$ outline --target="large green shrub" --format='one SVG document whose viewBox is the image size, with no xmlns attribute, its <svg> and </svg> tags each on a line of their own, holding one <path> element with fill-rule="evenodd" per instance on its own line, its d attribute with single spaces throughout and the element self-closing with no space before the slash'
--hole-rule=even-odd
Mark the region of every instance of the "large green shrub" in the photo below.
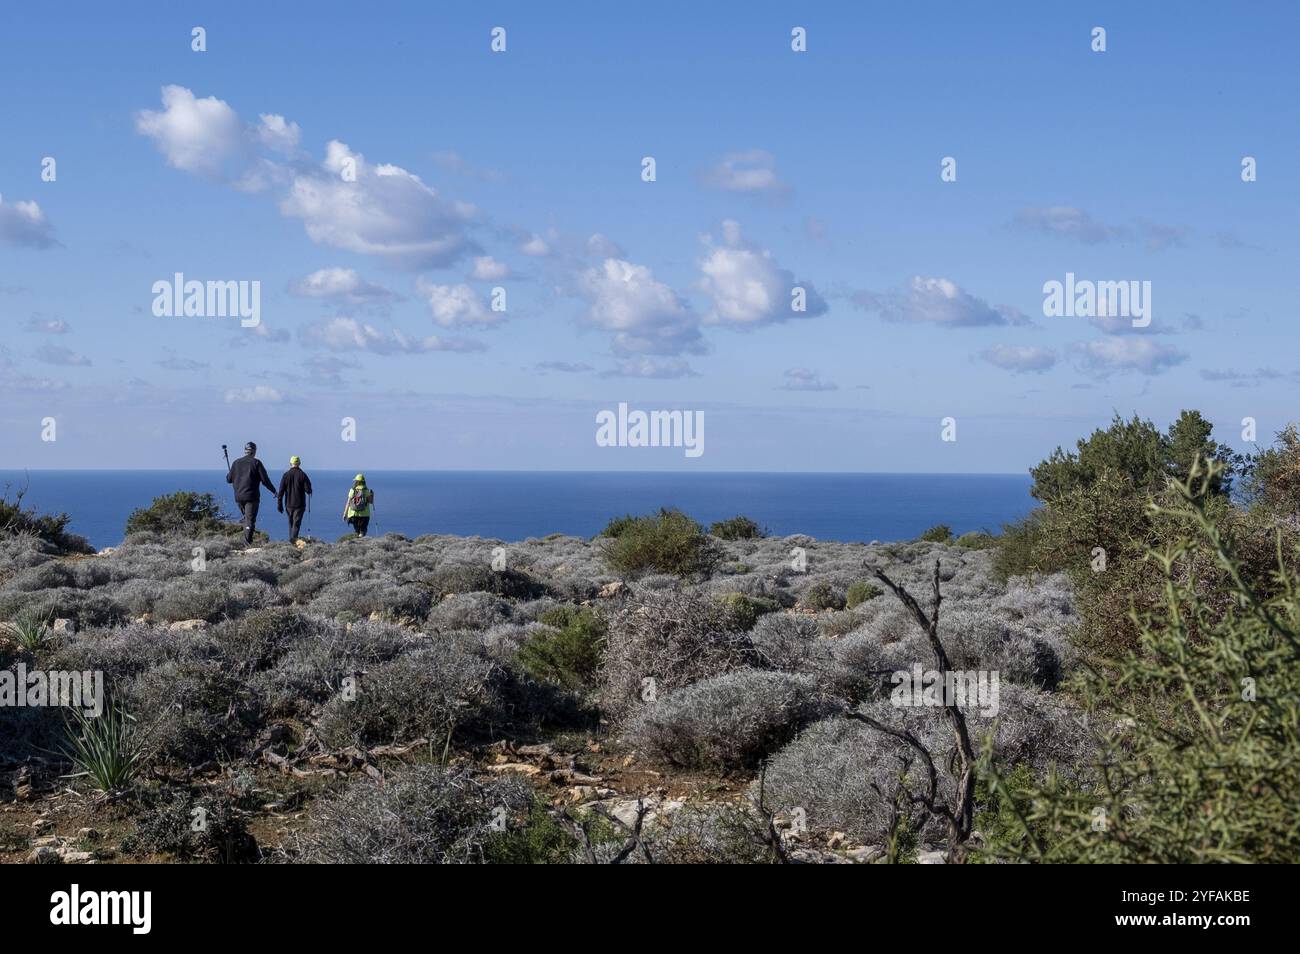
<svg viewBox="0 0 1300 954">
<path fill-rule="evenodd" d="M 1168 500 L 1170 482 L 1185 478 L 1197 458 L 1215 462 L 1214 474 L 1207 484 L 1207 506 L 1228 521 L 1231 454 L 1210 438 L 1210 426 L 1198 412 L 1185 410 L 1164 434 L 1148 420 L 1115 418 L 1109 427 L 1077 442 L 1077 451 L 1067 452 L 1060 448 L 1033 469 L 1032 495 L 1045 504 L 1019 523 L 1005 526 L 994 561 L 995 575 L 1004 581 L 1011 575 L 1066 570 L 1073 583 L 1082 624 L 1079 630 L 1080 646 L 1093 658 L 1104 660 L 1123 655 L 1137 646 L 1138 632 L 1131 611 L 1148 611 L 1160 602 L 1162 583 L 1158 567 L 1145 556 L 1169 538 L 1168 522 L 1147 508 L 1149 500 Z M 1204 579 L 1207 585 L 1214 583 L 1212 572 Z"/>
<path fill-rule="evenodd" d="M 767 531 L 752 519 L 745 516 L 737 516 L 725 520 L 713 522 L 709 531 L 713 536 L 729 541 L 762 539 L 767 536 Z"/>
<path fill-rule="evenodd" d="M 1254 455 L 1243 458 L 1242 492 L 1248 501 L 1269 512 L 1281 516 L 1294 516 L 1300 509 L 1300 430 L 1293 422 L 1278 433 L 1274 445 Z"/>
<path fill-rule="evenodd" d="M 229 518 L 213 495 L 187 491 L 179 491 L 155 497 L 149 507 L 133 509 L 127 520 L 124 533 L 151 532 L 166 535 L 185 535 L 195 537 L 207 534 L 221 534 L 239 530 L 238 526 L 229 522 Z"/>
<path fill-rule="evenodd" d="M 958 536 L 953 544 L 960 547 L 979 550 L 995 548 L 998 544 L 998 538 L 984 531 L 971 531 Z"/>
<path fill-rule="evenodd" d="M 699 523 L 677 509 L 661 509 L 658 514 L 633 518 L 619 518 L 606 528 L 607 539 L 603 545 L 603 554 L 610 567 L 618 573 L 632 575 L 650 572 L 676 575 L 682 577 L 708 577 L 721 559 L 720 551 Z"/>
<path fill-rule="evenodd" d="M 1012 806 L 1018 835 L 988 849 L 992 853 L 1019 860 L 1119 863 L 1295 862 L 1300 859 L 1300 826 L 1296 825 L 1295 792 L 1300 789 L 1300 583 L 1300 573 L 1284 558 L 1280 540 L 1271 580 L 1242 566 L 1213 504 L 1222 482 L 1218 464 L 1205 470 L 1196 465 L 1174 489 L 1170 502 L 1152 506 L 1152 518 L 1168 521 L 1169 542 L 1149 554 L 1164 579 L 1161 607 L 1135 616 L 1139 644 L 1109 667 L 1092 669 L 1081 678 L 1080 691 L 1100 735 L 1099 784 L 1091 786 L 1070 785 L 1055 778 L 1018 792 L 1001 780 L 995 762 L 984 766 L 994 792 Z M 1223 580 L 1218 595 L 1186 568 L 1208 554 Z"/>
<path fill-rule="evenodd" d="M 1075 491 L 1091 486 L 1108 473 L 1141 494 L 1157 491 L 1170 479 L 1185 479 L 1197 457 L 1227 465 L 1231 458 L 1229 450 L 1211 439 L 1211 426 L 1199 412 L 1185 410 L 1163 435 L 1152 422 L 1134 417 L 1127 421 L 1116 414 L 1109 428 L 1096 430 L 1089 438 L 1078 440 L 1076 452 L 1067 452 L 1058 447 L 1048 459 L 1030 470 L 1035 482 L 1030 492 L 1044 504 L 1056 501 Z M 1227 494 L 1231 486 L 1231 470 L 1224 465 L 1215 476 L 1210 490 L 1215 494 Z"/>
<path fill-rule="evenodd" d="M 919 541 L 928 542 L 948 543 L 952 541 L 953 533 L 950 526 L 944 524 L 940 524 L 932 527 L 923 532 L 918 538 Z"/>
<path fill-rule="evenodd" d="M 67 532 L 67 527 L 72 518 L 66 512 L 55 515 L 36 513 L 33 509 L 23 506 L 24 490 L 19 490 L 11 498 L 7 487 L 0 494 L 0 539 L 16 536 L 34 536 L 51 544 L 64 552 L 93 553 L 93 549 L 83 537 Z"/>
<path fill-rule="evenodd" d="M 543 612 L 538 620 L 548 628 L 534 631 L 519 649 L 516 659 L 520 666 L 535 679 L 573 690 L 593 687 L 603 654 L 607 628 L 605 621 L 590 609 L 562 603 Z"/>
</svg>

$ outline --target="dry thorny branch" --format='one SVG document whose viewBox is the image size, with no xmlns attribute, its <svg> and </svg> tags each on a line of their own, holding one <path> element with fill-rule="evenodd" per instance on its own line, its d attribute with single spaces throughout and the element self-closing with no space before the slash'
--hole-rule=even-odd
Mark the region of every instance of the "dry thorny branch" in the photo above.
<svg viewBox="0 0 1300 954">
<path fill-rule="evenodd" d="M 954 736 L 954 754 L 948 766 L 956 780 L 956 790 L 950 805 L 937 800 L 938 776 L 933 757 L 920 740 L 905 728 L 894 728 L 860 712 L 850 710 L 846 716 L 904 743 L 917 753 L 926 770 L 926 791 L 922 795 L 907 789 L 900 775 L 900 786 L 908 801 L 923 808 L 925 813 L 915 827 L 920 831 L 925 817 L 932 815 L 945 820 L 948 832 L 948 861 L 955 863 L 964 862 L 967 844 L 973 827 L 975 754 L 964 715 L 953 699 L 944 697 L 944 713 Z M 935 667 L 942 684 L 946 686 L 951 669 L 948 657 L 938 633 L 939 611 L 942 598 L 940 590 L 940 561 L 936 560 L 933 575 L 933 605 L 928 615 L 913 596 L 878 567 L 867 567 L 903 604 L 926 633 L 934 659 Z"/>
<path fill-rule="evenodd" d="M 601 808 L 597 810 L 602 817 L 627 831 L 629 836 L 608 863 L 612 864 L 622 864 L 639 847 L 647 864 L 655 864 L 654 859 L 647 844 L 642 837 L 643 823 L 649 807 L 638 798 L 636 818 L 631 826 Z M 566 809 L 561 816 L 561 820 L 577 835 L 583 846 L 583 850 L 588 863 L 593 864 L 599 863 L 591 838 L 589 818 L 575 819 Z"/>
</svg>

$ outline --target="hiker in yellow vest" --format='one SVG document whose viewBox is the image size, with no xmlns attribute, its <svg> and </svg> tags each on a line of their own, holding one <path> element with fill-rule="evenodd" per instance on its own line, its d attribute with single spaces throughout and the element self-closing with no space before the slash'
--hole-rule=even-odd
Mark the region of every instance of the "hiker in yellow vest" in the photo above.
<svg viewBox="0 0 1300 954">
<path fill-rule="evenodd" d="M 372 512 L 374 500 L 374 493 L 366 484 L 364 474 L 357 474 L 348 494 L 343 516 L 344 522 L 352 526 L 357 536 L 366 536 Z"/>
</svg>

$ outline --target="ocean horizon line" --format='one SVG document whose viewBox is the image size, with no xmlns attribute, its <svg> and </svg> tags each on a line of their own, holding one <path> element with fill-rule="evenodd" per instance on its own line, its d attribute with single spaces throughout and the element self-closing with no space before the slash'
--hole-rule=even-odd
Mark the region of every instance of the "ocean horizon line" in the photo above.
<svg viewBox="0 0 1300 954">
<path fill-rule="evenodd" d="M 487 474 L 580 474 L 584 475 L 621 474 L 686 476 L 696 474 L 771 476 L 810 476 L 973 477 L 1030 477 L 1028 469 L 1021 471 L 950 471 L 876 470 L 869 471 L 849 470 L 797 470 L 649 469 L 607 469 L 603 470 L 564 468 L 396 468 L 381 466 L 363 466 L 358 469 L 384 473 Z M 50 468 L 0 467 L 0 474 L 27 473 L 33 474 L 104 473 L 197 473 L 221 472 L 221 466 L 216 467 Z M 324 471 L 357 471 L 356 467 L 330 466 L 308 467 L 303 468 Z"/>
<path fill-rule="evenodd" d="M 305 468 L 315 487 L 315 529 L 326 530 L 337 517 L 353 474 L 362 469 L 378 496 L 373 532 L 443 533 L 517 540 L 559 532 L 585 536 L 600 532 L 612 518 L 675 507 L 705 525 L 742 514 L 780 535 L 799 533 L 822 539 L 910 539 L 930 527 L 945 523 L 956 531 L 991 530 L 1024 516 L 1034 507 L 1030 474 L 942 474 L 841 472 L 388 470 L 381 468 L 314 468 Z M 209 494 L 228 511 L 232 493 L 223 466 L 196 469 L 126 469 L 0 470 L 0 490 L 38 511 L 71 515 L 70 529 L 101 546 L 121 541 L 127 516 L 158 498 L 178 492 Z M 263 492 L 259 526 L 277 538 L 287 533 L 285 521 L 276 511 L 274 493 Z M 280 466 L 267 468 L 273 483 L 280 481 Z"/>
</svg>

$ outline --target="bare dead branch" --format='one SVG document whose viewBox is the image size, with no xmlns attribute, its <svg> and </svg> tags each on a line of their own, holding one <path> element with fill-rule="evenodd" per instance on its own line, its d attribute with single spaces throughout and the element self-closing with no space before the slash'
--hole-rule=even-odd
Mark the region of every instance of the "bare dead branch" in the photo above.
<svg viewBox="0 0 1300 954">
<path fill-rule="evenodd" d="M 974 780 L 976 759 L 965 716 L 953 699 L 944 698 L 944 712 L 953 734 L 955 746 L 948 768 L 956 780 L 957 789 L 951 806 L 941 806 L 936 802 L 937 776 L 933 759 L 927 749 L 909 731 L 893 729 L 861 713 L 851 712 L 847 715 L 907 744 L 921 755 L 929 776 L 929 795 L 911 797 L 947 822 L 949 840 L 948 860 L 959 863 L 965 860 L 966 848 L 974 823 Z M 884 584 L 909 611 L 926 634 L 939 677 L 946 688 L 951 667 L 946 650 L 939 635 L 940 606 L 942 601 L 940 560 L 936 560 L 932 577 L 933 602 L 929 615 L 905 588 L 892 580 L 882 568 L 868 565 L 876 578 Z"/>
<path fill-rule="evenodd" d="M 765 761 L 760 772 L 757 808 L 766 820 L 766 839 L 782 865 L 792 863 L 783 841 L 775 826 L 775 814 L 767 808 L 765 801 L 765 783 L 767 764 Z"/>
</svg>

